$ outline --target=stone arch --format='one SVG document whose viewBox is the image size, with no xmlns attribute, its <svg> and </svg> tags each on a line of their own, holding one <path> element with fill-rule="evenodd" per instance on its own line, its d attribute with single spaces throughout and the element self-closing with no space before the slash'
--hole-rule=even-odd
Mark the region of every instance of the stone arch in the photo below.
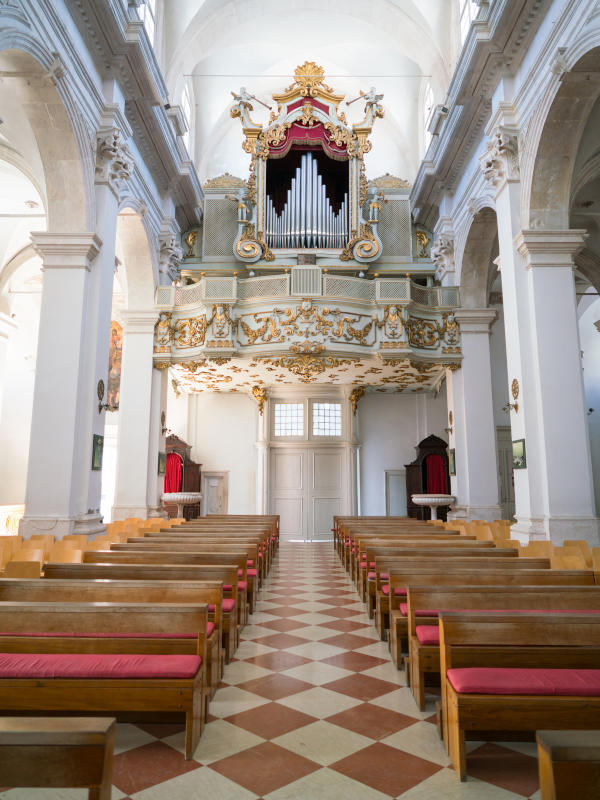
<svg viewBox="0 0 600 800">
<path fill-rule="evenodd" d="M 488 306 L 488 297 L 490 278 L 490 263 L 497 253 L 497 222 L 495 209 L 484 205 L 474 216 L 468 231 L 461 259 L 460 276 L 461 306 L 465 308 L 483 308 Z"/>
<path fill-rule="evenodd" d="M 142 310 L 154 308 L 155 287 L 159 284 L 158 275 L 158 249 L 155 236 L 143 211 L 142 204 L 129 201 L 120 210 L 117 219 L 117 256 L 123 265 L 123 279 L 126 297 L 126 307 L 129 309 Z"/>
<path fill-rule="evenodd" d="M 587 50 L 582 53 L 580 48 L 574 48 L 569 69 L 562 75 L 561 80 L 554 79 L 547 93 L 543 109 L 537 114 L 539 121 L 529 135 L 530 145 L 529 152 L 524 153 L 523 219 L 525 228 L 568 229 L 574 165 L 583 132 L 593 107 L 600 95 L 600 38 L 597 31 L 594 40 L 588 42 Z"/>
<path fill-rule="evenodd" d="M 77 110 L 56 55 L 46 51 L 40 43 L 21 33 L 7 30 L 0 36 L 0 67 L 9 76 L 4 80 L 3 105 L 4 130 L 10 132 L 13 113 L 20 128 L 18 139 L 20 154 L 32 166 L 38 182 L 44 186 L 48 219 L 48 230 L 56 232 L 69 231 L 81 232 L 94 229 L 93 166 L 93 152 L 88 131 Z"/>
</svg>

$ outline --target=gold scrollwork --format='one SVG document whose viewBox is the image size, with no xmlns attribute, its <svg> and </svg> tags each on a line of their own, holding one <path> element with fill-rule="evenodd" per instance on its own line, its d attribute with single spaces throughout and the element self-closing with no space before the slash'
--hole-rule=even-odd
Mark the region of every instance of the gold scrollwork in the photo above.
<svg viewBox="0 0 600 800">
<path fill-rule="evenodd" d="M 367 222 L 361 225 L 360 234 L 355 234 L 348 242 L 340 255 L 340 260 L 347 261 L 352 259 L 354 249 L 356 246 L 358 256 L 362 258 L 370 258 L 374 256 L 378 253 L 380 246 L 374 235 L 371 227 Z"/>
<path fill-rule="evenodd" d="M 356 386 L 350 394 L 350 401 L 352 409 L 353 415 L 356 416 L 359 401 L 366 391 L 364 386 Z"/>
<path fill-rule="evenodd" d="M 181 319 L 177 320 L 173 328 L 173 338 L 177 347 L 181 348 L 190 347 L 196 347 L 204 344 L 208 324 L 206 314 L 194 317 Z"/>
<path fill-rule="evenodd" d="M 428 319 L 411 317 L 409 316 L 405 324 L 408 336 L 408 341 L 411 346 L 422 348 L 435 348 L 439 346 L 440 342 L 440 327 L 437 321 Z"/>
<path fill-rule="evenodd" d="M 351 365 L 355 361 L 352 359 L 343 359 L 330 356 L 321 357 L 321 356 L 307 353 L 302 355 L 286 356 L 277 359 L 265 358 L 259 359 L 264 363 L 268 364 L 274 367 L 286 369 L 293 374 L 296 375 L 301 382 L 306 383 L 312 382 L 316 376 L 328 370 L 342 366 Z"/>
<path fill-rule="evenodd" d="M 256 399 L 258 406 L 259 413 L 261 416 L 263 415 L 264 405 L 267 399 L 267 392 L 266 388 L 256 385 L 251 388 L 253 397 Z"/>
</svg>

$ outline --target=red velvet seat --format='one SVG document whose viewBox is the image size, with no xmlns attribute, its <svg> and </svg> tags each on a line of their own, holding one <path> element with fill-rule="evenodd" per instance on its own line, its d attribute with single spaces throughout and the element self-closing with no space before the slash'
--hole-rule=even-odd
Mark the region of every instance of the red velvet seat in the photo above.
<svg viewBox="0 0 600 800">
<path fill-rule="evenodd" d="M 438 616 L 439 614 L 438 610 L 417 609 L 415 613 L 415 617 L 431 617 Z M 403 616 L 408 616 L 408 603 L 400 603 L 400 611 Z"/>
<path fill-rule="evenodd" d="M 222 609 L 224 613 L 231 613 L 235 606 L 235 600 L 232 598 L 223 598 Z M 208 610 L 210 613 L 214 613 L 216 609 L 214 604 L 208 604 Z"/>
<path fill-rule="evenodd" d="M 448 680 L 458 693 L 476 694 L 571 696 L 600 696 L 600 669 L 513 668 L 452 668 L 447 671 Z"/>
<path fill-rule="evenodd" d="M 247 567 L 254 567 L 254 560 L 252 559 L 248 559 L 247 563 Z"/>
<path fill-rule="evenodd" d="M 147 632 L 137 633 L 109 632 L 101 632 L 93 633 L 79 631 L 75 632 L 1 632 L 0 637 L 4 636 L 11 637 L 34 637 L 81 638 L 107 638 L 122 639 L 133 638 L 164 639 L 197 638 L 197 634 L 191 633 L 182 633 L 174 634 L 166 632 L 157 632 L 151 633 Z M 1 638 L 0 640 L 0 649 L 1 647 Z"/>
<path fill-rule="evenodd" d="M 253 568 L 248 568 L 247 571 L 247 576 L 250 577 L 258 577 L 258 573 L 257 569 Z"/>
<path fill-rule="evenodd" d="M 203 662 L 199 656 L 189 655 L 65 654 L 0 653 L 0 678 L 35 679 L 70 678 L 125 679 L 131 678 L 140 679 L 189 679 L 194 677 Z"/>
<path fill-rule="evenodd" d="M 424 645 L 435 646 L 440 644 L 439 633 L 439 629 L 437 625 L 418 625 L 415 630 L 417 638 L 420 644 Z"/>
<path fill-rule="evenodd" d="M 247 588 L 247 582 L 245 581 L 238 581 L 238 590 L 241 591 L 245 591 Z"/>
<path fill-rule="evenodd" d="M 208 638 L 210 638 L 215 629 L 215 625 L 212 621 L 207 623 L 206 636 Z"/>
<path fill-rule="evenodd" d="M 399 587 L 394 588 L 394 596 L 406 596 L 407 592 L 406 588 Z M 389 595 L 389 584 L 383 584 L 382 587 L 382 593 L 387 596 Z"/>
</svg>

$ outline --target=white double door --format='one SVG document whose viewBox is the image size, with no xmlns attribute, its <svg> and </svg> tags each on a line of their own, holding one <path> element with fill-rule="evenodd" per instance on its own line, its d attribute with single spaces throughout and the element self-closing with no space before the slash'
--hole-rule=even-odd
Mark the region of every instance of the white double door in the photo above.
<svg viewBox="0 0 600 800">
<path fill-rule="evenodd" d="M 271 448 L 269 491 L 270 513 L 280 514 L 280 534 L 284 539 L 313 540 L 331 538 L 333 515 L 347 513 L 348 503 L 348 448 L 341 446 L 310 446 L 302 447 L 284 445 Z"/>
</svg>

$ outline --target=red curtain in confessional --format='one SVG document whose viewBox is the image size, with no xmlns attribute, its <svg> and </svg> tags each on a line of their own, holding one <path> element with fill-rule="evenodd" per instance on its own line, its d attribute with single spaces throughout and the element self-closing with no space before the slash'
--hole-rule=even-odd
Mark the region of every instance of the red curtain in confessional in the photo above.
<svg viewBox="0 0 600 800">
<path fill-rule="evenodd" d="M 427 456 L 425 461 L 426 469 L 426 493 L 436 494 L 440 493 L 445 494 L 447 491 L 447 485 L 445 464 L 442 456 L 438 454 L 432 454 Z"/>
<path fill-rule="evenodd" d="M 164 493 L 173 492 L 179 492 L 181 489 L 181 457 L 174 453 L 168 453 L 166 459 L 166 466 L 164 488 Z"/>
</svg>

